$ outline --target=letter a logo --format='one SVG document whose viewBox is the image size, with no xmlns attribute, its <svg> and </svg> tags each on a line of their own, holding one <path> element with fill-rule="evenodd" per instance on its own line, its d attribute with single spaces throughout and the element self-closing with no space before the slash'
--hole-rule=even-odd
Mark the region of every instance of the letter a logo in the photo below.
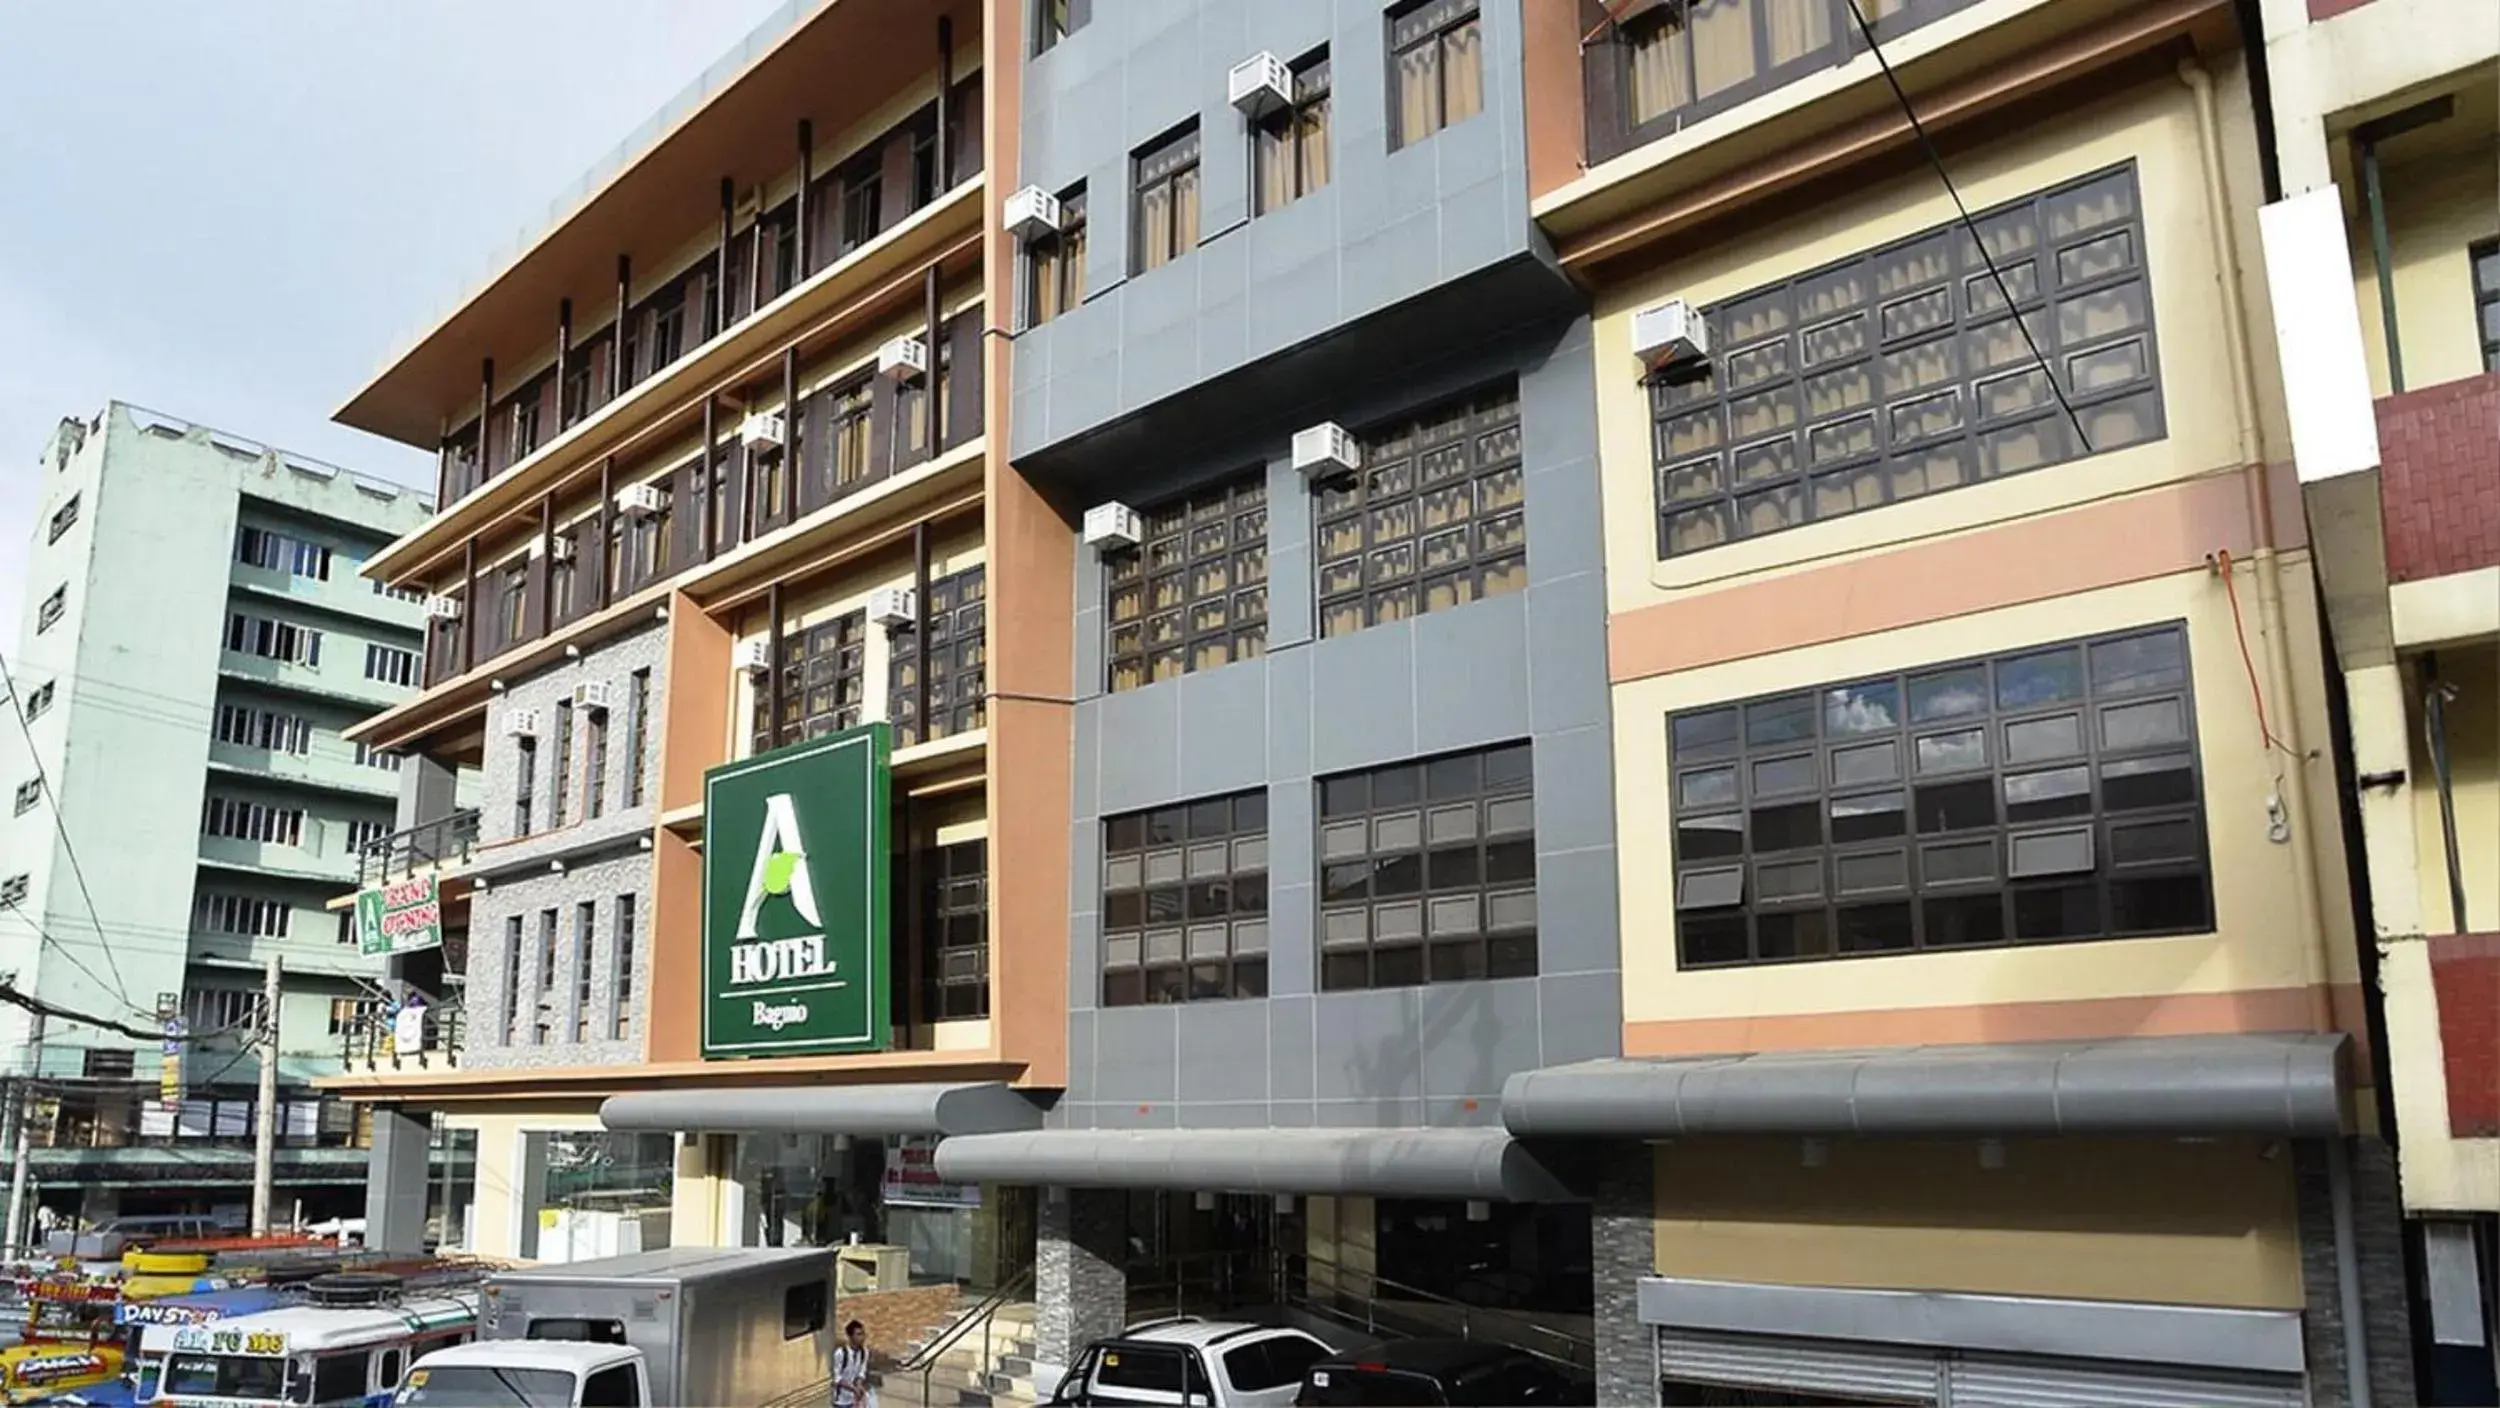
<svg viewBox="0 0 2500 1408">
<path fill-rule="evenodd" d="M 763 827 L 757 843 L 750 880 L 741 913 L 737 936 L 741 941 L 758 939 L 757 919 L 767 895 L 783 894 L 810 927 L 821 930 L 822 923 L 790 794 L 772 794 L 765 803 Z"/>
</svg>

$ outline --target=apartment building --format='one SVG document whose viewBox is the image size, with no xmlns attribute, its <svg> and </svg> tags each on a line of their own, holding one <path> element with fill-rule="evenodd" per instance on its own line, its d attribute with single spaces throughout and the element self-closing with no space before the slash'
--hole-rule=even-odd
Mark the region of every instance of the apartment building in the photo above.
<svg viewBox="0 0 2500 1408">
<path fill-rule="evenodd" d="M 359 578 L 361 563 L 433 512 L 431 496 L 207 427 L 114 401 L 92 417 L 63 420 L 44 448 L 27 565 L 27 616 L 8 666 L 22 727 L 0 729 L 0 764 L 16 799 L 0 834 L 0 961 L 20 991 L 150 1033 L 179 1018 L 195 1038 L 169 1058 L 162 1040 L 54 1018 L 35 1051 L 26 1010 L 0 1012 L 0 1044 L 24 1055 L 10 1074 L 39 1076 L 32 1172 L 43 1201 L 92 1216 L 245 1207 L 251 1183 L 252 1102 L 264 1049 L 244 1044 L 258 1018 L 266 960 L 284 965 L 275 1057 L 283 1095 L 278 1212 L 300 1197 L 311 1217 L 352 1215 L 365 1175 L 356 1111 L 310 1085 L 338 1068 L 339 1036 L 378 1001 L 380 969 L 326 902 L 355 875 L 357 850 L 390 830 L 399 759 L 345 738 L 355 720 L 412 694 L 423 641 L 415 599 Z"/>
<path fill-rule="evenodd" d="M 2492 1039 L 2500 995 L 2500 605 L 2500 220 L 2492 176 L 2500 155 L 2500 17 L 2481 5 L 2317 3 L 2265 6 L 2279 175 L 2260 220 L 2302 505 L 2316 551 L 2360 840 L 2356 900 L 2376 946 L 2385 1006 L 2383 1043 L 2422 1347 L 2423 1402 L 2468 1403 L 2500 1397 L 2500 1078 Z"/>
</svg>

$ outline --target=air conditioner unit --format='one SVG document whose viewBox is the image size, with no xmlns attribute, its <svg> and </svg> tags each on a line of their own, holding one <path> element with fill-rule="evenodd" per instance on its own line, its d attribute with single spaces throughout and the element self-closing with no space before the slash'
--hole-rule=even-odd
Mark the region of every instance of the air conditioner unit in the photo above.
<svg viewBox="0 0 2500 1408">
<path fill-rule="evenodd" d="M 578 547 L 575 537 L 570 532 L 558 534 L 552 538 L 552 557 L 556 563 L 569 563 L 575 560 Z"/>
<path fill-rule="evenodd" d="M 1271 52 L 1261 51 L 1235 65 L 1228 74 L 1228 96 L 1233 106 L 1254 121 L 1291 103 L 1293 88 L 1292 75 L 1284 62 Z"/>
<path fill-rule="evenodd" d="M 1126 504 L 1111 501 L 1088 509 L 1083 520 L 1082 537 L 1085 544 L 1104 552 L 1134 548 L 1142 541 L 1143 527 L 1141 516 Z"/>
<path fill-rule="evenodd" d="M 778 447 L 784 445 L 786 440 L 786 424 L 783 416 L 777 413 L 758 413 L 749 415 L 742 421 L 739 433 L 741 442 L 750 447 L 761 445 Z"/>
<path fill-rule="evenodd" d="M 1632 339 L 1635 352 L 1649 371 L 1659 372 L 1682 364 L 1705 362 L 1709 355 L 1708 327 L 1701 313 L 1683 300 L 1677 299 L 1635 311 L 1632 322 Z"/>
<path fill-rule="evenodd" d="M 877 589 L 871 593 L 866 608 L 867 619 L 873 624 L 890 629 L 914 625 L 918 618 L 916 594 L 913 588 L 889 587 Z"/>
<path fill-rule="evenodd" d="M 1004 220 L 1006 231 L 1019 240 L 1030 241 L 1058 231 L 1062 218 L 1061 204 L 1055 196 L 1037 186 L 1027 186 L 1009 195 L 1005 207 Z"/>
<path fill-rule="evenodd" d="M 456 621 L 463 615 L 463 603 L 461 598 L 447 595 L 429 595 L 423 601 L 425 616 L 434 619 Z"/>
<path fill-rule="evenodd" d="M 628 486 L 618 491 L 615 498 L 616 509 L 629 516 L 641 517 L 655 515 L 665 511 L 668 507 L 669 495 L 667 488 L 655 483 L 648 483 Z"/>
<path fill-rule="evenodd" d="M 772 668 L 772 653 L 770 641 L 762 637 L 739 641 L 735 651 L 735 662 L 738 668 L 749 673 L 764 673 Z"/>
<path fill-rule="evenodd" d="M 511 737 L 532 737 L 539 731 L 539 719 L 536 709 L 512 708 L 504 711 L 503 732 Z"/>
<path fill-rule="evenodd" d="M 612 685 L 606 680 L 582 680 L 575 685 L 572 698 L 576 709 L 604 712 L 610 707 Z"/>
<path fill-rule="evenodd" d="M 905 336 L 890 339 L 879 347 L 877 355 L 877 370 L 880 375 L 898 381 L 909 381 L 926 374 L 929 364 L 928 346 L 921 339 Z"/>
<path fill-rule="evenodd" d="M 1294 469 L 1309 479 L 1325 479 L 1359 470 L 1362 460 L 1360 443 L 1344 428 L 1332 421 L 1300 430 L 1293 436 L 1291 453 Z"/>
</svg>

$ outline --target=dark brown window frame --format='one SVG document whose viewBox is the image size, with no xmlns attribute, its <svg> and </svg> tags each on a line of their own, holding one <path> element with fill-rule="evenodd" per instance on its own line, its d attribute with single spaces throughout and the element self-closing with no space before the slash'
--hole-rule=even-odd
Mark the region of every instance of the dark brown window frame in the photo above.
<svg viewBox="0 0 2500 1408">
<path fill-rule="evenodd" d="M 984 838 L 931 846 L 922 853 L 926 887 L 923 902 L 924 965 L 922 1008 L 926 1019 L 933 1022 L 982 1019 L 990 1015 L 988 948 L 988 840 Z"/>
<path fill-rule="evenodd" d="M 2211 858 L 2186 625 L 2176 621 L 2004 650 L 1678 712 L 1667 719 L 1678 966 L 1692 970 L 2208 933 L 2215 927 Z M 2114 922 L 2119 885 L 2172 885 L 2193 879 L 2195 922 L 2123 927 Z M 2061 921 L 2073 918 L 2076 890 L 2088 890 L 2098 919 L 2089 932 L 2026 933 L 2056 898 Z M 2186 852 L 2123 863 L 2120 837 L 2151 837 L 2157 827 Z M 2177 729 L 2113 743 L 2109 719 L 2124 710 L 2133 728 L 2168 706 Z M 2112 807 L 2105 790 L 2113 776 L 2145 789 L 2185 780 L 2185 796 L 2149 795 Z M 2020 844 L 2069 847 L 2069 860 L 2020 874 Z M 1816 890 L 1763 892 L 1764 875 L 1800 883 L 1811 866 Z M 1813 810 L 1812 839 L 1797 839 L 1801 807 Z M 2072 679 L 2071 692 L 2043 692 L 2038 682 Z M 2089 852 L 2088 868 L 2070 866 L 2077 839 Z M 1963 875 L 1985 848 L 1989 874 Z M 1897 884 L 1878 872 L 1898 861 Z M 1859 861 L 1855 889 L 1843 877 Z M 2057 736 L 2071 722 L 2071 746 Z"/>
<path fill-rule="evenodd" d="M 1483 53 L 1484 33 L 1479 0 L 1409 0 L 1386 13 L 1386 88 L 1388 151 L 1395 152 L 1422 141 L 1450 127 L 1486 112 L 1482 89 L 1488 69 Z M 1401 59 L 1430 45 L 1441 51 L 1436 63 L 1435 115 L 1425 130 L 1414 132 L 1403 131 L 1399 69 Z M 1455 119 L 1449 117 L 1448 44 L 1451 36 L 1468 27 L 1474 30 L 1473 60 L 1476 67 L 1477 108 Z"/>
<path fill-rule="evenodd" d="M 977 730 L 986 726 L 986 625 L 988 610 L 985 565 L 976 565 L 930 581 L 928 601 L 921 604 L 920 619 L 930 631 L 928 658 L 930 666 L 929 698 L 933 719 L 945 726 L 932 731 L 922 729 L 918 718 L 917 645 L 906 626 L 889 633 L 888 668 L 888 717 L 898 749 Z"/>
<path fill-rule="evenodd" d="M 1197 799 L 1102 818 L 1100 993 L 1103 1008 L 1267 997 L 1271 948 L 1269 800 L 1264 789 Z"/>
<path fill-rule="evenodd" d="M 2086 449 L 2019 333 L 1977 245 L 1956 220 L 1743 293 L 1705 309 L 1714 349 L 1704 368 L 1649 379 L 1657 549 L 1662 560 L 2163 439 L 2168 433 L 2142 200 L 2133 160 L 2068 180 L 1974 215 L 2024 322 L 2090 438 Z M 2115 381 L 2080 387 L 2072 369 L 2087 358 L 2131 356 L 2134 370 Z M 2058 202 L 2121 197 L 2123 212 L 2058 228 Z M 1838 386 L 1861 371 L 1866 395 L 1818 412 L 1811 403 L 1816 382 Z M 2068 332 L 2068 311 L 2080 322 L 2103 301 L 2117 308 L 2133 299 L 2132 322 Z M 2123 250 L 2123 262 L 2067 278 L 2070 259 L 2098 248 Z M 1902 434 L 1904 414 L 1922 407 L 1949 406 L 1950 423 Z M 2023 404 L 1991 411 L 1992 394 L 2023 389 Z M 1887 333 L 1893 313 L 1941 319 Z M 1973 340 L 1994 333 L 2004 355 L 1975 366 L 1988 347 Z M 2031 461 L 1998 468 L 1991 457 L 2028 448 Z M 1880 384 L 1898 368 L 1919 379 L 1897 391 Z M 1766 424 L 1740 424 L 1751 406 L 1768 411 Z M 1936 348 L 1941 374 L 1930 375 L 1919 357 Z M 1887 286 L 1885 278 L 1915 264 L 1916 277 Z M 1818 438 L 1828 434 L 1835 451 L 1818 462 Z"/>
<path fill-rule="evenodd" d="M 1253 124 L 1252 195 L 1254 216 L 1272 213 L 1326 186 L 1333 175 L 1332 87 L 1329 49 L 1325 45 L 1291 65 L 1292 100 Z M 1280 192 L 1269 192 L 1264 179 L 1272 154 L 1282 160 L 1292 189 Z M 1304 183 L 1306 147 L 1315 142 L 1319 150 L 1317 181 Z"/>
<path fill-rule="evenodd" d="M 1204 196 L 1200 176 L 1203 147 L 1198 119 L 1192 118 L 1135 151 L 1131 156 L 1130 233 L 1130 273 L 1135 277 L 1167 265 L 1194 251 L 1200 242 L 1198 224 Z M 1167 248 L 1150 244 L 1145 205 L 1158 190 L 1174 205 Z M 1189 197 L 1188 219 L 1183 219 L 1182 196 Z"/>
<path fill-rule="evenodd" d="M 1086 189 L 1081 182 L 1060 195 L 1061 221 L 1058 230 L 1027 243 L 1024 251 L 1026 328 L 1038 327 L 1075 308 L 1083 301 L 1086 240 Z"/>
<path fill-rule="evenodd" d="M 1325 639 L 1526 588 L 1527 547 L 1523 424 L 1516 380 L 1506 380 L 1434 404 L 1362 435 L 1363 469 L 1314 486 L 1312 550 L 1319 635 Z M 1431 526 L 1425 523 L 1429 499 L 1455 505 L 1451 492 L 1463 489 L 1467 509 Z M 1466 452 L 1456 467 L 1433 465 L 1434 478 L 1425 482 L 1426 460 L 1455 445 Z M 1460 555 L 1427 565 L 1428 545 L 1457 543 Z M 1434 605 L 1432 590 L 1438 584 L 1455 592 L 1463 579 L 1465 595 Z"/>
<path fill-rule="evenodd" d="M 864 609 L 851 610 L 805 626 L 787 626 L 773 656 L 782 679 L 782 744 L 793 743 L 856 727 L 863 719 L 868 628 Z M 762 753 L 775 746 L 770 727 L 771 693 L 765 682 L 758 681 L 750 721 L 750 754 Z"/>
<path fill-rule="evenodd" d="M 634 670 L 628 677 L 626 706 L 629 710 L 627 746 L 629 750 L 624 806 L 637 808 L 645 803 L 652 675 L 649 667 Z"/>
<path fill-rule="evenodd" d="M 1147 539 L 1136 548 L 1110 556 L 1103 565 L 1106 689 L 1119 692 L 1264 655 L 1268 625 L 1268 502 L 1265 466 L 1242 471 L 1144 511 Z M 1171 635 L 1157 635 L 1157 626 L 1169 623 Z"/>
<path fill-rule="evenodd" d="M 2486 372 L 2500 371 L 2500 236 L 2472 243 L 2468 249 L 2469 266 L 2475 297 L 2476 332 Z"/>
<path fill-rule="evenodd" d="M 1094 0 L 1032 0 L 1033 37 L 1030 53 L 1037 58 L 1084 28 L 1091 20 Z"/>
<path fill-rule="evenodd" d="M 1532 743 L 1522 740 L 1315 778 L 1315 893 L 1318 987 L 1321 992 L 1417 986 L 1429 983 L 1532 977 L 1538 973 L 1536 841 Z M 1440 931 L 1435 907 L 1464 900 L 1473 906 L 1471 929 Z M 1383 938 L 1384 915 L 1399 925 Z"/>
</svg>

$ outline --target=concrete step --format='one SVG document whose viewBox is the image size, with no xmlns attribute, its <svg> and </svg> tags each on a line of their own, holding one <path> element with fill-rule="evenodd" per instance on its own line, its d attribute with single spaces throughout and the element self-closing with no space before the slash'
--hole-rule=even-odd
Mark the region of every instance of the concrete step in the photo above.
<svg viewBox="0 0 2500 1408">
<path fill-rule="evenodd" d="M 1039 1395 L 1015 1391 L 1017 1385 L 1006 1385 L 1002 1390 L 945 1380 L 933 1374 L 926 1381 L 917 1373 L 899 1373 L 888 1376 L 870 1375 L 877 1392 L 880 1408 L 1032 1408 Z"/>
</svg>

